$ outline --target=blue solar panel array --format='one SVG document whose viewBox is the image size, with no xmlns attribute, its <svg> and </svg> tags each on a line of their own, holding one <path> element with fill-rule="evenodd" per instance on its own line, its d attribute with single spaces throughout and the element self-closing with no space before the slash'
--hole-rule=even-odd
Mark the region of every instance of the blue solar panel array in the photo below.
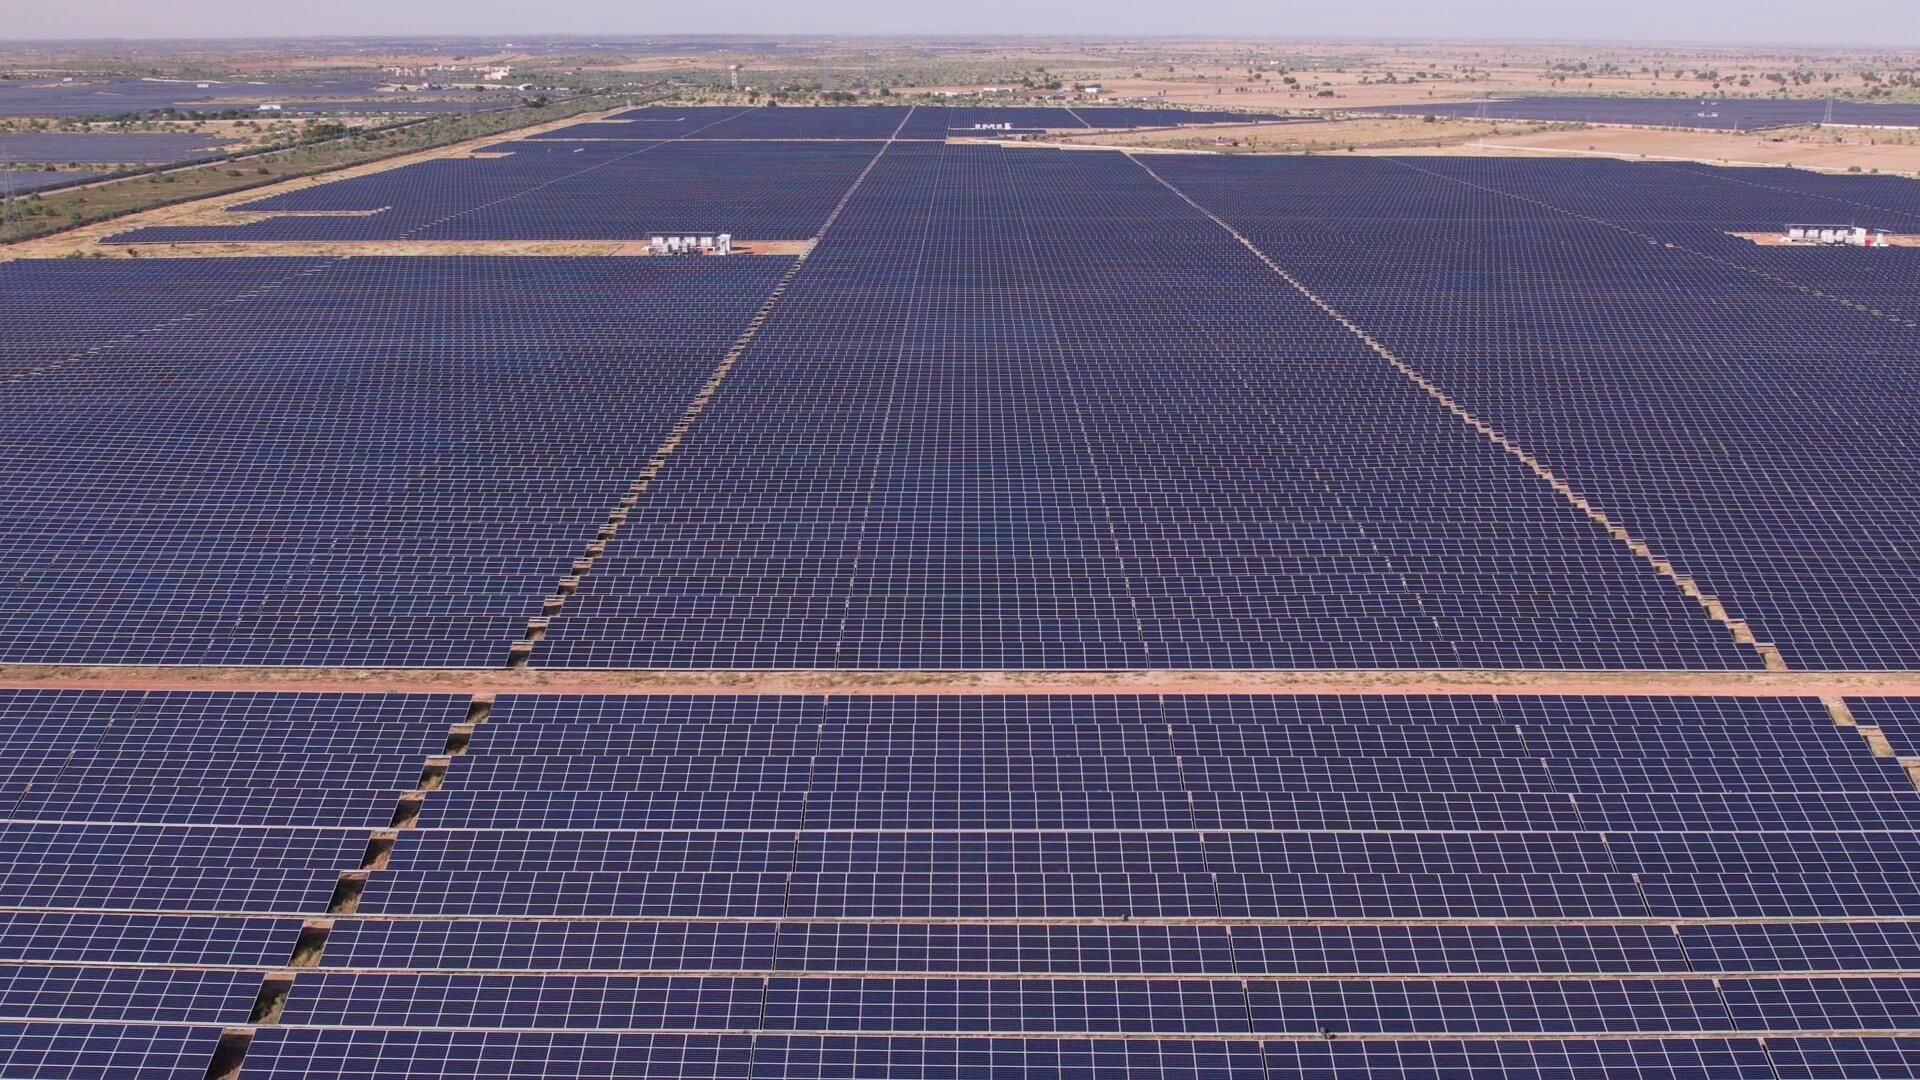
<svg viewBox="0 0 1920 1080">
<path fill-rule="evenodd" d="M 898 138 L 934 141 L 1007 125 L 1019 133 L 1049 130 L 1124 129 L 1230 123 L 1297 122 L 1306 119 L 1259 113 L 1091 105 L 1026 107 L 962 106 L 761 107 L 742 111 L 719 107 L 653 106 L 617 114 L 604 123 L 576 125 L 540 135 L 535 138 L 563 138 L 590 128 L 598 135 L 614 138 L 658 137 L 666 133 L 694 139 L 884 139 L 898 131 Z"/>
<path fill-rule="evenodd" d="M 141 133 L 105 134 L 46 132 L 0 132 L 0 163 L 51 163 L 108 164 L 166 163 L 216 155 L 220 147 L 233 144 L 232 140 L 197 134 Z"/>
<path fill-rule="evenodd" d="M 439 159 L 310 188 L 234 207 L 249 212 L 351 211 L 358 216 L 288 216 L 242 225 L 152 226 L 111 237 L 115 243 L 305 240 L 641 240 L 658 233 L 730 233 L 740 240 L 808 239 L 877 149 L 863 142 L 691 143 L 524 140 L 491 148 L 505 157 Z"/>
<path fill-rule="evenodd" d="M 201 1076 L 245 1046 L 243 1077 L 668 1076 L 1848 1077 L 1920 1075 L 1920 795 L 1903 762 L 1920 738 L 1920 706 L 1906 699 L 1247 696 L 500 697 L 0 690 L 0 1076 Z M 654 135 L 523 139 L 427 195 L 416 171 L 308 189 L 275 209 L 393 209 L 319 221 L 343 235 L 544 236 L 602 216 L 627 230 L 660 206 L 829 229 L 803 266 L 790 259 L 353 258 L 11 263 L 0 271 L 1 448 L 8 462 L 0 540 L 0 661 L 497 666 L 671 434 L 676 445 L 532 653 L 535 665 L 800 668 L 1517 667 L 1756 669 L 1762 656 L 1529 469 L 1439 403 L 1138 163 L 1110 154 L 944 144 L 962 110 L 760 110 L 619 118 Z M 1725 235 L 1853 210 L 1893 226 L 1920 217 L 1920 198 L 1896 183 L 1611 163 L 1166 158 L 1148 162 L 1394 352 L 1652 544 L 1799 666 L 1914 666 L 1906 380 L 1920 298 L 1905 252 L 1783 252 Z M 747 328 L 753 335 L 710 400 L 701 389 Z"/>
<path fill-rule="evenodd" d="M 101 269 L 60 262 L 12 262 L 0 268 L 0 289 L 44 302 L 0 319 L 21 328 L 0 350 L 16 378 L 0 397 L 0 499 L 0 659 L 16 662 L 366 664 L 384 666 L 497 666 L 583 548 L 791 261 L 786 259 L 397 258 L 318 261 L 178 260 Z M 107 294 L 98 309 L 73 305 L 73 287 Z"/>
<path fill-rule="evenodd" d="M 1201 215 L 1121 155 L 902 142 L 890 146 L 677 451 L 533 653 L 543 666 L 952 668 L 1341 667 L 1747 668 L 1760 658 L 1515 460 L 1439 407 Z"/>
<path fill-rule="evenodd" d="M 0 198 L 16 196 L 50 187 L 95 179 L 106 174 L 100 172 L 72 170 L 55 171 L 5 167 L 5 162 L 0 162 Z"/>
<path fill-rule="evenodd" d="M 875 151 L 862 143 L 894 137 L 939 140 L 978 124 L 1133 127 L 1167 123 L 1211 123 L 1279 118 L 1147 109 L 758 108 L 641 108 L 605 121 L 573 124 L 488 148 L 484 157 L 436 160 L 313 187 L 232 207 L 242 212 L 351 212 L 359 216 L 282 217 L 243 225 L 155 226 L 112 236 L 117 243 L 321 240 L 636 239 L 664 233 L 729 233 L 741 240 L 802 239 L 811 236 Z"/>
<path fill-rule="evenodd" d="M 1920 758 L 1920 698 L 1863 698 L 1850 700 L 1850 710 L 1859 724 L 1871 726 L 1881 732 L 1893 752 L 1901 758 Z"/>
<path fill-rule="evenodd" d="M 11 813 L 0 824 L 0 1056 L 9 1076 L 203 1075 L 225 1030 L 246 1029 L 245 1076 L 383 1076 L 399 1063 L 430 1076 L 960 1075 L 986 1068 L 1048 1074 L 1085 1068 L 1157 1075 L 1664 1076 L 1829 1076 L 1838 1062 L 1897 1070 L 1920 1018 L 1920 790 L 1817 699 L 1485 697 L 574 697 L 502 696 L 480 713 L 463 697 L 0 690 L 0 740 Z M 313 790 L 352 792 L 378 784 L 395 825 L 337 811 L 288 822 Z M 46 785 L 138 803 L 137 815 L 43 817 L 31 800 Z M 1892 718 L 1911 703 L 1852 702 L 1854 717 Z M 194 808 L 218 803 L 280 808 L 210 820 Z M 102 780 L 92 761 L 151 765 Z"/>
<path fill-rule="evenodd" d="M 33 372 L 79 362 L 180 321 L 203 315 L 326 264 L 318 259 L 252 258 L 189 263 L 153 263 L 58 260 L 10 263 L 0 274 L 6 304 L 0 304 L 0 379 L 12 379 Z"/>
<path fill-rule="evenodd" d="M 1828 117 L 1829 103 L 1823 99 L 1728 98 L 1717 96 L 1637 97 L 1602 97 L 1558 96 L 1357 108 L 1343 111 L 1544 121 L 1748 131 L 1824 122 Z M 1846 126 L 1911 128 L 1920 125 L 1920 105 L 1871 103 L 1835 99 L 1831 105 L 1831 123 Z"/>
<path fill-rule="evenodd" d="M 11 1078 L 205 1077 L 225 1029 L 255 1021 L 269 974 L 296 962 L 311 923 L 337 909 L 343 876 L 360 872 L 407 794 L 420 787 L 423 772 L 469 719 L 469 698 L 427 696 L 0 690 L 0 1073 Z"/>
<path fill-rule="evenodd" d="M 1532 453 L 1570 485 L 1712 593 L 1796 668 L 1920 668 L 1920 452 L 1911 422 L 1920 398 L 1910 359 L 1920 347 L 1915 252 L 1905 249 L 1841 252 L 1761 248 L 1725 230 L 1779 232 L 1788 221 L 1860 217 L 1875 225 L 1920 222 L 1912 181 L 1858 183 L 1780 170 L 1685 168 L 1624 163 L 1445 158 L 1371 159 L 1156 157 L 1155 170 L 1244 233 L 1273 259 L 1472 413 Z"/>
<path fill-rule="evenodd" d="M 311 765 L 302 786 L 350 787 L 394 752 L 423 763 L 472 728 L 409 828 L 15 821 L 0 827 L 10 879 L 86 867 L 104 886 L 78 903 L 0 897 L 0 1040 L 9 1076 L 203 1075 L 222 1029 L 249 1028 L 244 1076 L 446 1076 L 779 1076 L 1061 1074 L 1356 1076 L 1832 1076 L 1837 1061 L 1897 1070 L 1910 1051 L 1895 1035 L 1920 1025 L 1920 900 L 1910 870 L 1920 839 L 1912 822 L 1814 829 L 1755 818 L 1596 820 L 1594 807 L 1660 805 L 1634 776 L 1685 776 L 1697 794 L 1880 802 L 1887 814 L 1920 810 L 1920 791 L 1814 699 L 1481 697 L 500 697 L 476 726 L 465 698 L 17 691 L 0 694 L 7 755 L 64 748 L 76 761 L 106 745 L 168 759 L 174 746 L 255 746 Z M 663 823 L 652 802 L 555 804 L 540 825 L 475 821 L 474 795 L 540 797 L 597 792 L 681 798 L 705 792 L 745 811 L 796 791 L 805 808 L 793 821 L 688 827 Z M 258 881 L 304 866 L 333 887 L 292 906 L 151 894 L 146 872 L 166 868 Z M 1343 799 L 1356 819 L 1337 829 L 1261 814 L 1228 828 L 1206 822 L 1206 797 L 1225 791 Z M 1404 809 L 1529 792 L 1570 809 L 1497 826 L 1447 815 L 1412 821 Z M 862 805 L 932 809 L 873 823 L 847 813 Z M 285 799 L 276 770 L 256 767 L 256 801 Z M 1849 880 L 1905 877 L 1863 903 Z M 1032 828 L 1019 807 L 1045 806 L 1053 825 Z M 199 775 L 148 783 L 200 791 Z M 366 883 L 343 905 L 342 871 Z M 1170 819 L 1166 793 L 1192 808 Z"/>
<path fill-rule="evenodd" d="M 1067 107 L 1017 108 L 955 106 L 945 109 L 918 109 L 906 136 L 941 138 L 943 125 L 945 137 L 990 134 L 997 125 L 1010 125 L 1014 131 L 1065 130 L 1116 130 L 1223 124 L 1305 123 L 1317 121 L 1318 117 L 1220 111 L 1095 105 Z"/>
<path fill-rule="evenodd" d="M 76 80 L 0 79 L 0 116 L 111 116 L 167 110 L 217 112 L 233 109 L 252 112 L 258 102 L 279 103 L 284 111 L 300 113 L 408 113 L 463 112 L 502 108 L 518 103 L 518 97 L 442 89 L 429 94 L 384 93 L 372 82 L 339 81 L 294 83 L 81 78 Z"/>
</svg>

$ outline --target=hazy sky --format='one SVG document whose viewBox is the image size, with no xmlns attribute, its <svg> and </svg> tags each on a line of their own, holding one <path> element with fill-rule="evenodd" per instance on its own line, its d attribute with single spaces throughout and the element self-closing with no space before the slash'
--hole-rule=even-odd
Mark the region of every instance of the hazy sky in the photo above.
<svg viewBox="0 0 1920 1080">
<path fill-rule="evenodd" d="M 0 0 L 0 38 L 381 35 L 683 34 L 692 33 L 809 34 L 1198 34 L 1209 35 L 1627 39 L 1642 41 L 1737 42 L 1920 46 L 1920 0 L 1855 0 L 1834 5 L 1791 0 L 1197 0 L 674 0 L 556 0 L 327 0 L 289 3 L 284 0 Z"/>
</svg>

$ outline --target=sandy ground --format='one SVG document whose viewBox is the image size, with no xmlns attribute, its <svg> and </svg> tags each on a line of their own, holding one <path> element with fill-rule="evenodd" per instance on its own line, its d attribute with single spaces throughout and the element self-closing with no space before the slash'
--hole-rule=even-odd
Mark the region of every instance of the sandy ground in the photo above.
<svg viewBox="0 0 1920 1080">
<path fill-rule="evenodd" d="M 724 670 L 711 671 L 498 669 L 494 670 L 36 666 L 0 665 L 0 688 L 374 692 L 597 694 L 991 694 L 995 693 L 1112 694 L 1513 694 L 1733 696 L 1920 696 L 1920 672 L 1664 672 L 1460 670 L 1408 670 L 1019 672 Z"/>
<path fill-rule="evenodd" d="M 1766 47 L 1666 46 L 1497 42 L 1164 41 L 1160 42 L 1058 43 L 993 52 L 984 48 L 974 57 L 998 60 L 1011 68 L 1040 66 L 1066 83 L 1098 81 L 1103 99 L 1150 98 L 1197 106 L 1273 110 L 1419 104 L 1550 93 L 1590 94 L 1758 96 L 1781 88 L 1768 74 L 1816 72 L 1813 81 L 1787 84 L 1796 95 L 1862 94 L 1873 87 L 1860 73 L 1876 68 L 1911 66 L 1908 58 L 1887 51 L 1857 52 Z"/>
<path fill-rule="evenodd" d="M 622 241 L 396 241 L 289 241 L 156 244 L 102 246 L 100 250 L 109 257 L 151 259 L 178 258 L 247 257 L 460 256 L 489 255 L 495 256 L 602 257 L 646 255 L 645 245 Z"/>
<path fill-rule="evenodd" d="M 1920 175 L 1920 132 L 1801 127 L 1746 134 L 1468 119 L 1394 117 L 1338 120 L 1320 124 L 1212 126 L 1188 129 L 1053 135 L 1048 144 L 1239 153 L 1316 153 L 1335 152 L 1493 156 L 1585 156 L 1759 166 L 1790 166 L 1825 171 Z M 1221 146 L 1217 140 L 1234 140 L 1238 146 Z"/>
<path fill-rule="evenodd" d="M 622 257 L 652 255 L 646 240 L 571 241 L 516 241 L 502 240 L 434 241 L 393 240 L 389 241 L 292 241 L 214 242 L 126 245 L 99 245 L 98 250 L 110 258 L 133 258 L 430 256 Z M 812 249 L 813 239 L 749 242 L 734 245 L 733 255 L 801 255 Z M 235 224 L 277 215 L 232 215 Z M 365 216 L 316 213 L 286 216 Z"/>
<path fill-rule="evenodd" d="M 1752 134 L 1672 131 L 1595 126 L 1582 130 L 1544 131 L 1521 135 L 1478 138 L 1468 141 L 1468 149 L 1525 153 L 1570 154 L 1701 161 L 1728 164 L 1792 166 L 1825 170 L 1895 173 L 1920 173 L 1920 133 L 1903 132 L 1823 131 L 1806 127 Z"/>
<path fill-rule="evenodd" d="M 149 254 L 145 245 L 134 247 L 101 243 L 106 237 L 140 228 L 167 225 L 230 225 L 244 222 L 248 217 L 225 213 L 227 207 L 354 177 L 368 175 L 423 161 L 462 156 L 496 143 L 582 122 L 600 119 L 625 109 L 625 105 L 602 112 L 583 114 L 322 174 L 296 178 L 268 186 L 214 196 L 173 206 L 161 207 L 0 248 L 0 262 L 29 258 L 54 258 L 75 256 L 140 257 Z M 288 254 L 283 248 L 270 254 Z M 215 254 L 219 252 L 201 251 L 193 254 Z"/>
</svg>

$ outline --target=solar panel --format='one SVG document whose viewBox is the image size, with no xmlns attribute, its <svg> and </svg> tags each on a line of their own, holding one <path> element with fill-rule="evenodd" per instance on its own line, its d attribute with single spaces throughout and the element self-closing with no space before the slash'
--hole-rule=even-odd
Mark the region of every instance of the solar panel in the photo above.
<svg viewBox="0 0 1920 1080">
<path fill-rule="evenodd" d="M 301 931 L 300 920 L 6 911 L 0 913 L 0 960 L 9 963 L 78 962 L 104 966 L 118 964 L 215 965 L 263 968 L 280 966 L 292 956 Z"/>
<path fill-rule="evenodd" d="M 283 1080 L 303 1080 L 320 1077 L 377 1077 L 396 1061 L 407 1061 L 408 1075 L 423 1080 L 491 1075 L 521 1078 L 563 1076 L 597 1080 L 636 1076 L 698 1080 L 743 1080 L 748 1076 L 754 1038 L 735 1035 L 649 1035 L 621 1033 L 264 1028 L 250 1044 L 245 1061 L 247 1076 Z"/>
<path fill-rule="evenodd" d="M 1815 922 L 1770 924 L 1760 923 L 1684 926 L 1677 929 L 1690 964 L 1700 971 L 1771 972 L 1920 969 L 1920 927 L 1904 922 L 1869 922 L 1847 923 Z"/>
<path fill-rule="evenodd" d="M 1848 707 L 1859 723 L 1876 727 L 1881 731 L 1897 754 L 1904 756 L 1920 756 L 1920 699 L 1904 698 L 1847 698 Z"/>
<path fill-rule="evenodd" d="M 1806 1080 L 1841 1075 L 1869 1080 L 1891 1080 L 1913 1076 L 1920 1067 L 1920 1038 L 1855 1037 L 1808 1037 L 1767 1040 L 1767 1054 L 1780 1080 Z"/>
<path fill-rule="evenodd" d="M 1902 978 L 1776 978 L 1768 979 L 1726 979 L 1719 981 L 1735 1024 L 1743 1030 L 1757 1031 L 1828 1030 L 1865 1031 L 1879 1029 L 1894 1031 L 1912 1030 L 1920 1013 L 1920 981 Z"/>
<path fill-rule="evenodd" d="M 220 1025 L 243 1023 L 248 1019 L 261 982 L 261 973 L 176 969 L 0 965 L 0 1020 L 98 1021 L 103 1022 L 158 1021 Z"/>
<path fill-rule="evenodd" d="M 1570 1076 L 1628 1077 L 1637 1080 L 1678 1080 L 1697 1077 L 1718 1080 L 1762 1080 L 1773 1075 L 1771 1061 L 1779 1061 L 1771 1039 L 1764 1048 L 1756 1039 L 1640 1039 L 1453 1041 L 1398 1041 L 1270 1042 L 1263 1044 L 1267 1076 L 1279 1080 L 1376 1077 L 1392 1080 L 1441 1080 L 1446 1077 L 1481 1076 L 1531 1080 Z"/>
<path fill-rule="evenodd" d="M 729 1030 L 757 1026 L 763 985 L 759 979 L 545 975 L 364 975 L 323 972 L 296 980 L 283 1017 L 285 1023 L 299 1025 L 401 1026 L 612 1030 L 662 1028 Z"/>
<path fill-rule="evenodd" d="M 757 1074 L 812 1078 L 859 1076 L 957 1076 L 988 1075 L 1164 1077 L 1193 1080 L 1203 1077 L 1237 1080 L 1264 1077 L 1261 1046 L 1253 1041 L 1124 1039 L 1119 1040 L 832 1037 L 768 1035 L 754 1039 L 753 1062 Z"/>
<path fill-rule="evenodd" d="M 0 1022 L 0 1069 L 10 1076 L 31 1077 L 37 1080 L 173 1080 L 203 1074 L 218 1042 L 220 1028 L 200 1026 L 141 1026 L 110 1024 Z"/>
<path fill-rule="evenodd" d="M 666 971 L 769 970 L 776 966 L 776 941 L 782 928 L 770 923 L 665 923 L 573 920 L 541 922 L 517 920 L 405 921 L 349 919 L 335 923 L 322 960 L 326 967 L 506 970 L 637 970 Z"/>
</svg>

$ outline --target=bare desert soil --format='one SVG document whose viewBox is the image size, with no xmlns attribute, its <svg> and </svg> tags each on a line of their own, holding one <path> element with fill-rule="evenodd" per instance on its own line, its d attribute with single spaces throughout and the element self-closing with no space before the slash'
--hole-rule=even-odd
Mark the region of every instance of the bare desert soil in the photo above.
<svg viewBox="0 0 1920 1080">
<path fill-rule="evenodd" d="M 1476 137 L 1462 148 L 1470 151 L 1563 154 L 1693 160 L 1713 163 L 1788 166 L 1826 170 L 1895 173 L 1920 173 L 1920 137 L 1913 133 L 1800 127 L 1750 134 L 1677 131 L 1594 126 L 1579 130 L 1540 131 L 1521 135 Z"/>
<path fill-rule="evenodd" d="M 511 669 L 505 670 L 25 666 L 0 665 L 0 688 L 171 690 L 270 690 L 274 691 L 593 694 L 990 694 L 994 693 L 1111 694 L 1508 694 L 1746 696 L 1920 696 L 1920 672 L 1678 672 L 1458 670 L 1162 671 L 955 671 L 643 670 L 635 671 Z"/>
</svg>

